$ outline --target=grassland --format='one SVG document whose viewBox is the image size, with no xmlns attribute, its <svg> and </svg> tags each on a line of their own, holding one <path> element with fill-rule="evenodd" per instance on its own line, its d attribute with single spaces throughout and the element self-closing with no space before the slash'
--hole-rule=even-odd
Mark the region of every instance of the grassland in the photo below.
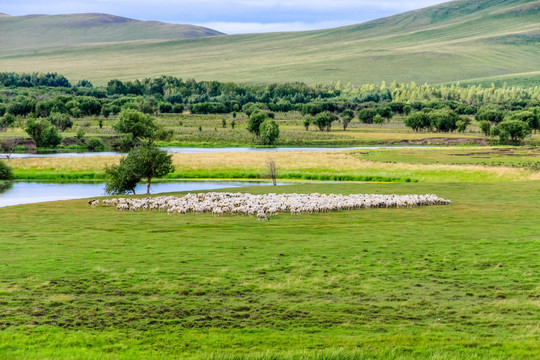
<svg viewBox="0 0 540 360">
<path fill-rule="evenodd" d="M 266 177 L 268 160 L 273 159 L 277 165 L 279 179 L 376 181 L 389 182 L 466 182 L 471 181 L 500 182 L 526 180 L 540 180 L 539 166 L 540 162 L 540 154 L 537 150 L 498 148 L 443 148 L 441 149 L 408 149 L 337 151 L 319 152 L 221 153 L 173 154 L 173 160 L 176 170 L 167 176 L 168 179 L 199 179 L 203 178 L 226 179 L 256 179 Z M 13 168 L 16 179 L 64 180 L 102 179 L 104 166 L 117 163 L 121 156 L 79 158 L 34 158 L 5 160 Z M 492 157 L 490 161 L 484 161 L 488 157 Z"/>
<path fill-rule="evenodd" d="M 200 359 L 487 359 L 534 359 L 540 357 L 538 233 L 539 182 L 502 183 L 378 184 L 318 184 L 234 190 L 256 193 L 275 192 L 380 193 L 435 193 L 454 202 L 449 206 L 402 209 L 377 209 L 298 216 L 280 215 L 261 223 L 250 217 L 201 215 L 169 216 L 163 213 L 120 213 L 110 208 L 91 208 L 82 200 L 0 208 L 0 252 L 4 255 L 0 271 L 0 359 L 162 359 L 173 358 Z"/>
<path fill-rule="evenodd" d="M 538 12 L 538 1 L 513 0 L 509 1 L 484 0 L 480 1 L 455 1 L 363 24 L 334 29 L 305 32 L 237 35 L 181 40 L 144 40 L 109 44 L 101 43 L 47 48 L 47 42 L 38 47 L 25 51 L 6 45 L 1 49 L 0 66 L 4 71 L 27 72 L 39 71 L 60 72 L 73 81 L 85 78 L 99 85 L 103 85 L 112 78 L 124 80 L 168 74 L 180 77 L 210 80 L 254 82 L 301 81 L 312 83 L 341 81 L 346 84 L 378 83 L 382 81 L 443 83 L 479 79 L 490 84 L 490 79 L 508 76 L 523 82 L 532 73 L 539 71 L 540 53 L 538 38 L 540 31 Z M 537 85 L 539 80 L 535 76 L 526 86 Z M 14 36 L 18 43 L 26 43 L 25 37 Z"/>
<path fill-rule="evenodd" d="M 46 15 L 12 16 L 0 14 L 0 30 L 3 50 L 9 49 L 16 51 L 35 51 L 36 49 L 93 43 L 113 43 L 129 41 L 154 40 L 172 40 L 197 37 L 223 35 L 219 32 L 198 26 L 170 24 L 153 21 L 142 21 L 111 15 L 90 13 L 92 14 Z"/>
</svg>

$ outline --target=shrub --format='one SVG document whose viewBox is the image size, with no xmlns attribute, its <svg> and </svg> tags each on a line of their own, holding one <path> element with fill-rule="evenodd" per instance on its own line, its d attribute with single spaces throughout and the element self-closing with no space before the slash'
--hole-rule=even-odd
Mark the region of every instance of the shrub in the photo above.
<svg viewBox="0 0 540 360">
<path fill-rule="evenodd" d="M 58 129 L 54 126 L 47 120 L 37 120 L 31 117 L 27 122 L 25 130 L 32 138 L 38 147 L 55 147 L 61 143 L 62 139 L 61 135 L 59 134 Z"/>
<path fill-rule="evenodd" d="M 5 116 L 0 119 L 0 129 L 5 129 L 13 125 L 15 121 L 16 117 L 11 114 L 6 114 Z"/>
<path fill-rule="evenodd" d="M 424 112 L 420 111 L 422 112 L 415 112 L 411 114 L 405 119 L 404 124 L 408 127 L 417 132 L 431 127 L 431 126 L 428 115 Z"/>
<path fill-rule="evenodd" d="M 179 103 L 175 103 L 172 108 L 172 112 L 175 113 L 182 113 L 184 110 L 184 105 Z"/>
<path fill-rule="evenodd" d="M 260 137 L 263 144 L 268 145 L 275 145 L 279 136 L 279 127 L 277 123 L 272 119 L 268 118 L 260 125 Z"/>
<path fill-rule="evenodd" d="M 250 116 L 247 126 L 247 130 L 257 136 L 260 136 L 260 126 L 266 119 L 270 119 L 269 118 L 266 114 L 256 111 L 258 112 L 253 112 Z"/>
<path fill-rule="evenodd" d="M 307 115 L 303 117 L 303 124 L 305 128 L 306 131 L 309 131 L 309 126 L 313 123 L 313 119 L 314 120 L 312 116 Z"/>
<path fill-rule="evenodd" d="M 492 131 L 492 135 L 498 136 L 501 143 L 507 142 L 509 139 L 513 142 L 518 142 L 523 140 L 527 136 L 531 134 L 531 131 L 528 124 L 522 121 L 518 120 L 505 120 L 496 126 Z"/>
<path fill-rule="evenodd" d="M 151 138 L 157 130 L 157 126 L 154 120 L 151 116 L 143 114 L 138 111 L 130 109 L 122 111 L 118 117 L 117 121 L 112 127 L 117 131 L 123 133 L 130 133 L 135 138 Z"/>
<path fill-rule="evenodd" d="M 0 160 L 0 180 L 12 180 L 14 177 L 12 169 L 4 162 Z"/>
<path fill-rule="evenodd" d="M 385 118 L 379 114 L 378 114 L 374 116 L 373 121 L 374 124 L 380 125 L 384 124 L 385 120 Z"/>
<path fill-rule="evenodd" d="M 97 152 L 100 151 L 104 151 L 105 147 L 105 146 L 102 140 L 96 137 L 91 137 L 93 138 L 88 139 L 86 143 L 88 150 Z"/>
<path fill-rule="evenodd" d="M 329 112 L 325 111 L 316 115 L 313 122 L 319 129 L 320 131 L 324 131 L 326 128 L 326 132 L 331 130 L 331 126 L 334 121 L 338 120 L 337 116 Z"/>
<path fill-rule="evenodd" d="M 488 120 L 484 120 L 479 122 L 479 126 L 483 134 L 487 137 L 491 135 L 491 122 L 487 121 Z"/>
<path fill-rule="evenodd" d="M 430 112 L 429 115 L 430 123 L 431 127 L 435 129 L 440 132 L 451 132 L 457 129 L 457 121 L 459 120 L 459 116 L 452 110 L 446 109 L 438 109 Z"/>
<path fill-rule="evenodd" d="M 48 120 L 62 132 L 69 128 L 73 127 L 73 122 L 70 117 L 70 116 L 66 114 L 54 113 L 53 114 L 52 113 L 48 119 Z"/>
<path fill-rule="evenodd" d="M 504 117 L 504 113 L 503 111 L 496 108 L 490 107 L 483 107 L 478 110 L 478 111 L 475 116 L 476 121 L 489 121 L 489 122 L 497 124 L 503 121 Z"/>
<path fill-rule="evenodd" d="M 377 111 L 375 109 L 369 108 L 365 108 L 360 110 L 358 114 L 358 118 L 360 122 L 368 124 L 372 124 L 373 122 L 373 118 L 377 115 Z"/>
<path fill-rule="evenodd" d="M 173 112 L 173 105 L 170 103 L 166 102 L 162 102 L 160 103 L 159 104 L 159 112 L 162 113 L 169 113 Z"/>
<path fill-rule="evenodd" d="M 470 118 L 469 118 L 465 116 L 461 116 L 459 120 L 456 123 L 457 127 L 457 131 L 462 133 L 466 131 L 467 127 L 469 126 L 471 122 Z"/>
</svg>

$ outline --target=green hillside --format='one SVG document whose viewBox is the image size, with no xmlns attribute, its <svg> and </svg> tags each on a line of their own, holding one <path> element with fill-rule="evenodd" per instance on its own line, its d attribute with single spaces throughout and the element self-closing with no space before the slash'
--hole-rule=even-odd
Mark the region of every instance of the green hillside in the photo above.
<svg viewBox="0 0 540 360">
<path fill-rule="evenodd" d="M 153 21 L 142 21 L 111 15 L 90 13 L 88 14 L 12 16 L 0 13 L 0 50 L 9 52 L 40 49 L 55 46 L 75 45 L 91 43 L 113 42 L 141 40 L 173 40 L 207 36 L 224 35 L 214 30 L 198 26 L 170 24 Z"/>
<path fill-rule="evenodd" d="M 384 81 L 443 83 L 480 79 L 485 82 L 506 77 L 531 85 L 539 85 L 538 76 L 528 76 L 540 70 L 540 0 L 492 0 L 468 1 L 459 0 L 358 25 L 317 31 L 239 35 L 177 40 L 140 40 L 131 42 L 90 44 L 23 51 L 3 48 L 0 57 L 0 68 L 6 71 L 55 71 L 63 73 L 72 80 L 86 78 L 98 84 L 105 84 L 110 78 L 129 79 L 155 76 L 164 74 L 203 80 L 262 82 L 279 81 L 330 82 L 340 81 L 355 84 Z"/>
</svg>

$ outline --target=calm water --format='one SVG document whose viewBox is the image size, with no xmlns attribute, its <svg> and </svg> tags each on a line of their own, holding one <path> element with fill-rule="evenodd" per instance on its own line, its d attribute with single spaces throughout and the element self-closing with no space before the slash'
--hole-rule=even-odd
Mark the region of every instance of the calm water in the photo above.
<svg viewBox="0 0 540 360">
<path fill-rule="evenodd" d="M 86 183 L 68 183 L 64 184 L 45 182 L 15 182 L 8 185 L 5 184 L 0 187 L 0 207 L 32 203 L 95 197 L 104 195 L 104 184 Z M 152 185 L 150 190 L 151 194 L 170 192 L 208 190 L 236 187 L 263 185 L 271 185 L 271 182 L 257 182 L 247 181 L 241 182 L 219 181 L 199 181 L 195 182 L 189 181 L 157 183 Z M 142 184 L 136 187 L 137 194 L 144 194 L 146 191 L 146 185 Z"/>
<path fill-rule="evenodd" d="M 215 148 L 180 147 L 167 147 L 161 148 L 171 153 L 204 153 L 243 152 L 265 152 L 288 151 L 340 151 L 347 150 L 370 149 L 398 149 L 421 148 L 432 148 L 425 146 L 363 146 L 361 147 L 342 147 L 338 148 L 316 147 L 287 147 L 265 148 L 237 147 Z M 69 153 L 35 154 L 23 153 L 25 154 L 20 154 L 14 153 L 9 157 L 13 158 L 50 157 L 82 157 L 105 156 L 112 156 L 125 154 L 126 153 L 112 152 L 71 152 Z M 6 158 L 7 154 L 3 153 L 0 153 L 0 158 Z"/>
</svg>

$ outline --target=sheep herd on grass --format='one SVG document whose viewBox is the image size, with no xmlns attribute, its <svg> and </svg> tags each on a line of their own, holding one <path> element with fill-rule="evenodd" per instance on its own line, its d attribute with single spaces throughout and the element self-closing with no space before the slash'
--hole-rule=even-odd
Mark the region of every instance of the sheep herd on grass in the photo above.
<svg viewBox="0 0 540 360">
<path fill-rule="evenodd" d="M 120 211 L 137 211 L 150 210 L 166 212 L 170 214 L 201 213 L 211 213 L 215 216 L 220 216 L 226 214 L 255 216 L 260 220 L 268 220 L 270 216 L 288 212 L 294 215 L 368 208 L 410 207 L 436 205 L 449 205 L 451 201 L 443 199 L 431 194 L 423 195 L 395 195 L 361 194 L 342 195 L 313 193 L 309 194 L 270 194 L 254 195 L 247 193 L 210 192 L 194 194 L 190 193 L 182 197 L 166 196 L 139 198 L 122 198 L 106 199 L 102 201 L 102 206 L 114 206 Z M 99 200 L 88 202 L 91 206 L 95 207 L 99 205 Z"/>
</svg>

